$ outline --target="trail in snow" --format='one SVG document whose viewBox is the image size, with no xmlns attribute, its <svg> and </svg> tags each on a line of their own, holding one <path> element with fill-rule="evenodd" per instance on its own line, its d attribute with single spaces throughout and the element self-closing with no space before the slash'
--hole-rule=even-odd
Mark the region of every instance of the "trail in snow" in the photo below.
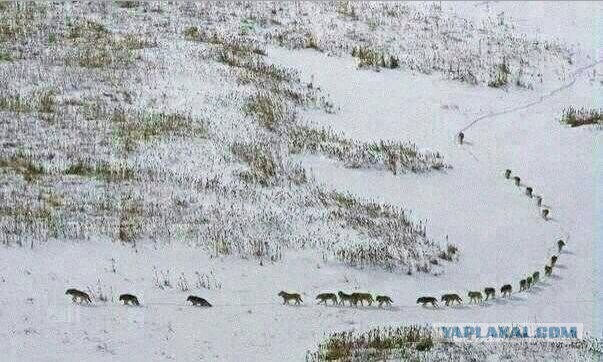
<svg viewBox="0 0 603 362">
<path fill-rule="evenodd" d="M 490 113 L 481 116 L 473 120 L 469 124 L 462 128 L 459 132 L 463 132 L 472 127 L 480 121 L 486 119 L 492 118 L 498 116 L 512 113 L 517 111 L 524 110 L 541 103 L 547 99 L 564 90 L 569 88 L 573 86 L 580 75 L 586 70 L 590 69 L 603 62 L 602 59 L 598 61 L 590 64 L 577 69 L 571 73 L 572 80 L 568 83 L 549 92 L 539 97 L 539 99 L 517 107 L 513 107 L 502 111 Z"/>
</svg>

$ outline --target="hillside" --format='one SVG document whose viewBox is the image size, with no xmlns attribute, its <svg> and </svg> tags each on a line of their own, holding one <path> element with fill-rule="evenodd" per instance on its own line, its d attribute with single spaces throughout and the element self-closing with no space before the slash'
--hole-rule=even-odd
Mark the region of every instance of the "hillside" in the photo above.
<svg viewBox="0 0 603 362">
<path fill-rule="evenodd" d="M 109 3 L 0 3 L 0 244 L 0 315 L 1 353 L 11 360 L 285 360 L 304 360 L 324 338 L 336 332 L 413 324 L 466 322 L 581 323 L 588 335 L 601 338 L 600 303 L 600 210 L 601 74 L 599 22 L 592 20 L 601 7 L 598 3 L 348 3 L 173 3 L 128 1 Z M 340 290 L 389 295 L 395 303 L 389 308 L 316 305 L 315 294 Z M 540 360 L 600 357 L 600 341 L 568 347 L 562 355 L 553 348 L 526 345 L 512 351 L 519 358 Z M 439 345 L 417 358 L 436 360 L 440 355 L 505 357 L 505 348 L 476 346 L 472 351 Z M 469 305 L 467 292 L 512 283 L 515 292 L 510 298 Z M 416 304 L 416 298 L 453 292 L 464 298 L 463 305 L 433 309 Z M 519 280 L 545 266 L 556 253 L 560 257 L 551 275 L 525 292 L 519 292 Z M 65 290 L 76 287 L 90 294 L 93 304 L 72 303 Z M 283 306 L 278 291 L 301 292 L 302 306 Z M 213 308 L 193 308 L 184 301 L 190 293 L 210 300 Z M 123 292 L 138 295 L 142 307 L 123 307 L 118 299 Z M 584 126 L 570 127 L 567 114 L 587 118 Z M 529 185 L 543 199 L 541 208 L 524 191 Z M 503 176 L 506 168 L 521 179 L 519 188 Z M 558 253 L 557 239 L 565 239 L 566 249 Z M 462 145 L 456 139 L 461 130 L 466 135 Z"/>
</svg>

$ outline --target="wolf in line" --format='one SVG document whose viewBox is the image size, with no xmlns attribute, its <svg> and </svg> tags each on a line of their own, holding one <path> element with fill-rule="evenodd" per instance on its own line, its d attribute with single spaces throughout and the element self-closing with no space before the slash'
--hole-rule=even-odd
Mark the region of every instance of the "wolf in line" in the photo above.
<svg viewBox="0 0 603 362">
<path fill-rule="evenodd" d="M 327 305 L 327 301 L 332 301 L 333 305 L 337 305 L 338 304 L 338 300 L 336 295 L 333 293 L 321 293 L 316 296 L 316 300 L 320 300 L 319 301 L 317 304 L 325 303 L 323 304 Z"/>
<path fill-rule="evenodd" d="M 119 301 L 123 301 L 124 305 L 133 304 L 131 305 L 139 306 L 140 304 L 137 297 L 131 294 L 121 294 L 119 298 Z"/>
<path fill-rule="evenodd" d="M 343 291 L 339 291 L 338 293 L 339 299 L 339 304 L 344 306 L 346 301 L 348 302 L 351 307 L 352 303 L 352 298 L 351 294 L 344 293 Z"/>
<path fill-rule="evenodd" d="M 487 300 L 491 297 L 489 296 L 491 296 L 493 300 L 495 297 L 495 288 L 490 287 L 486 287 L 484 290 L 486 298 L 484 299 Z"/>
<path fill-rule="evenodd" d="M 540 275 L 539 271 L 535 271 L 532 275 L 534 285 L 535 284 L 539 282 L 539 280 Z"/>
<path fill-rule="evenodd" d="M 299 305 L 303 301 L 299 293 L 288 293 L 284 291 L 282 291 L 278 293 L 279 296 L 283 298 L 283 304 L 289 304 L 289 301 L 294 301 L 296 305 Z"/>
<path fill-rule="evenodd" d="M 76 303 L 78 299 L 80 303 L 85 302 L 90 305 L 91 301 L 91 300 L 88 294 L 82 291 L 72 288 L 66 290 L 65 294 L 67 295 L 71 295 L 73 303 Z"/>
<path fill-rule="evenodd" d="M 357 293 L 351 293 L 352 303 L 356 307 L 359 301 L 362 306 L 364 306 L 364 302 L 365 300 L 370 307 L 374 301 L 373 297 L 368 293 L 361 293 L 355 292 Z"/>
<path fill-rule="evenodd" d="M 506 179 L 509 179 L 511 175 L 511 171 L 512 172 L 510 169 L 506 169 L 505 172 L 504 176 L 505 176 Z"/>
<path fill-rule="evenodd" d="M 427 304 L 431 304 L 433 307 L 438 308 L 437 299 L 433 297 L 426 296 L 424 297 L 420 297 L 418 298 L 416 303 L 418 304 L 420 303 L 424 308 Z"/>
<path fill-rule="evenodd" d="M 212 306 L 208 301 L 203 298 L 197 296 L 191 295 L 190 294 L 186 300 L 186 301 L 192 303 L 193 306 L 209 307 L 213 307 Z"/>
<path fill-rule="evenodd" d="M 503 285 L 500 290 L 503 297 L 510 296 L 512 292 L 512 286 L 509 284 L 505 284 L 507 285 Z"/>
<path fill-rule="evenodd" d="M 460 304 L 462 303 L 462 299 L 456 294 L 445 294 L 441 296 L 441 300 L 443 303 L 444 301 L 446 306 L 454 304 L 455 300 L 458 304 Z"/>
<path fill-rule="evenodd" d="M 550 275 L 551 277 L 552 271 L 552 266 L 546 265 L 545 266 L 544 270 L 545 272 L 545 276 L 549 277 Z"/>
<path fill-rule="evenodd" d="M 557 242 L 558 249 L 558 253 L 562 253 L 561 252 L 563 248 L 566 244 L 565 243 L 562 239 L 559 239 Z"/>
<path fill-rule="evenodd" d="M 471 304 L 473 302 L 477 303 L 481 303 L 482 301 L 482 293 L 479 291 L 470 291 L 469 293 L 468 291 L 468 296 L 470 299 L 469 303 Z"/>
<path fill-rule="evenodd" d="M 554 267 L 555 266 L 558 259 L 558 256 L 554 255 L 552 256 L 551 257 L 551 264 L 550 262 L 551 267 Z"/>
<path fill-rule="evenodd" d="M 393 302 L 393 301 L 389 296 L 381 295 L 377 295 L 375 299 L 379 304 L 378 305 L 380 309 L 384 303 L 388 308 Z"/>
</svg>

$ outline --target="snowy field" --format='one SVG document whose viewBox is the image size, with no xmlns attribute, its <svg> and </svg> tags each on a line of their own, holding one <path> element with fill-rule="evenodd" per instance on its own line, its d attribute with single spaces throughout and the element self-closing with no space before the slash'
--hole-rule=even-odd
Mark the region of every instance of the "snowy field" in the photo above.
<svg viewBox="0 0 603 362">
<path fill-rule="evenodd" d="M 42 8 L 6 3 L 0 18 L 0 218 L 0 354 L 5 361 L 124 361 L 303 361 L 331 333 L 399 325 L 460 322 L 581 323 L 589 336 L 602 338 L 601 217 L 601 123 L 573 128 L 559 121 L 568 107 L 601 110 L 601 4 L 585 2 L 487 2 L 383 4 L 352 3 L 170 4 L 166 3 L 44 4 Z M 569 349 L 560 354 L 509 345 L 490 351 L 490 360 L 594 360 L 602 356 Z M 316 305 L 316 294 L 341 290 L 391 296 L 395 304 L 387 308 Z M 467 292 L 510 283 L 515 291 L 510 298 L 468 305 Z M 420 296 L 439 296 L 457 292 L 465 303 L 436 309 L 414 303 Z M 384 63 L 360 66 L 356 49 L 374 46 Z M 90 293 L 93 304 L 74 304 L 64 291 L 74 287 Z M 550 277 L 544 277 L 544 267 L 556 253 L 559 238 L 567 242 Z M 542 280 L 526 292 L 519 292 L 519 280 L 538 270 Z M 282 306 L 281 290 L 300 293 L 304 303 L 298 306 Z M 534 199 L 525 196 L 525 186 L 531 186 L 551 215 L 546 221 Z M 194 308 L 184 300 L 191 294 L 208 299 L 213 308 Z M 141 307 L 123 306 L 118 299 L 123 292 L 138 296 Z M 521 178 L 521 188 L 504 178 L 505 168 Z M 438 360 L 443 356 L 426 352 L 424 360 Z M 455 138 L 461 130 L 466 135 L 462 145 Z"/>
</svg>

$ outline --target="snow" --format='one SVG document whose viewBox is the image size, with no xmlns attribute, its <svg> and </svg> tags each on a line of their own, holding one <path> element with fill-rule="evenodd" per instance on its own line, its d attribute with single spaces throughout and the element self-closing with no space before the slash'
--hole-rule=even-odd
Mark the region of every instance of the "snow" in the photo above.
<svg viewBox="0 0 603 362">
<path fill-rule="evenodd" d="M 354 138 L 377 139 L 412 139 L 421 145 L 442 151 L 455 168 L 444 173 L 419 178 L 414 175 L 396 176 L 368 171 L 349 170 L 323 159 L 313 157 L 306 162 L 318 179 L 331 185 L 370 198 L 403 206 L 414 211 L 418 219 L 427 221 L 429 234 L 436 239 L 447 237 L 460 246 L 463 253 L 460 263 L 447 269 L 446 276 L 422 282 L 418 288 L 415 280 L 402 280 L 397 288 L 416 291 L 403 300 L 409 304 L 418 293 L 433 294 L 447 290 L 477 290 L 487 285 L 497 286 L 524 278 L 527 273 L 541 269 L 555 251 L 557 239 L 570 237 L 571 246 L 558 275 L 543 288 L 518 299 L 511 312 L 493 307 L 484 311 L 456 312 L 460 318 L 496 320 L 583 321 L 588 330 L 592 330 L 596 305 L 600 298 L 594 289 L 593 277 L 596 203 L 596 168 L 584 166 L 595 164 L 600 156 L 596 151 L 601 136 L 589 129 L 570 130 L 553 121 L 565 106 L 595 99 L 596 90 L 586 78 L 578 79 L 577 84 L 527 109 L 481 120 L 465 132 L 467 142 L 462 147 L 454 143 L 454 135 L 477 115 L 492 113 L 536 100 L 541 95 L 522 92 L 502 94 L 493 89 L 478 89 L 422 76 L 415 76 L 393 71 L 372 72 L 352 71 L 355 65 L 349 60 L 327 58 L 314 52 L 306 52 L 303 56 L 274 50 L 270 53 L 284 64 L 292 64 L 311 75 L 342 109 L 336 116 L 307 114 L 318 124 L 328 125 Z M 554 220 L 545 222 L 533 202 L 501 175 L 507 167 L 543 196 L 545 204 L 551 207 Z M 458 113 L 442 110 L 441 104 L 462 105 Z M 447 314 L 442 321 L 452 318 Z M 540 306 L 536 311 L 531 305 Z"/>
<path fill-rule="evenodd" d="M 328 127 L 356 140 L 412 141 L 420 147 L 442 153 L 453 169 L 421 175 L 346 168 L 324 157 L 304 155 L 297 158 L 315 180 L 337 190 L 412 210 L 413 219 L 426 223 L 428 236 L 443 245 L 449 240 L 460 248 L 459 261 L 445 264 L 442 275 L 393 273 L 374 269 L 354 269 L 333 261 L 324 261 L 320 252 L 285 250 L 283 260 L 275 263 L 229 257 L 213 257 L 195 246 L 142 243 L 134 248 L 105 240 L 82 243 L 63 241 L 32 248 L 7 247 L 0 254 L 0 338 L 0 353 L 6 361 L 129 360 L 298 361 L 328 333 L 352 329 L 363 330 L 379 326 L 435 322 L 578 322 L 594 336 L 603 336 L 601 320 L 601 272 L 603 224 L 601 220 L 601 131 L 587 127 L 569 128 L 557 122 L 564 108 L 570 106 L 600 108 L 600 43 L 598 14 L 602 5 L 543 2 L 509 3 L 445 3 L 446 9 L 477 18 L 505 11 L 519 31 L 575 44 L 576 60 L 571 77 L 530 89 L 511 88 L 503 90 L 451 81 L 436 73 L 428 75 L 398 70 L 358 70 L 352 57 L 331 56 L 312 50 L 291 50 L 268 47 L 269 60 L 298 70 L 302 79 L 319 87 L 339 109 L 333 114 L 307 109 L 299 116 L 314 127 Z M 528 291 L 481 305 L 464 305 L 433 310 L 415 305 L 418 296 L 457 292 L 465 299 L 466 292 L 511 283 L 516 290 L 520 279 L 542 268 L 555 252 L 559 237 L 568 243 L 552 275 Z M 203 71 L 172 65 L 173 77 L 163 78 L 151 89 L 141 90 L 140 103 L 157 96 L 165 89 L 175 90 L 158 102 L 200 113 L 207 111 L 197 100 L 212 95 L 221 82 Z M 393 297 L 394 305 L 389 309 L 317 306 L 314 298 L 319 292 L 364 290 Z M 159 144 L 155 156 L 172 151 L 174 171 L 187 161 L 188 167 L 211 164 L 209 175 L 232 173 L 210 156 L 187 154 L 186 144 L 176 148 Z M 73 304 L 63 291 L 68 288 L 96 288 L 98 280 L 111 301 L 84 305 Z M 534 202 L 502 175 L 508 167 L 543 198 L 543 203 L 551 209 L 552 218 L 545 222 Z M 277 294 L 280 290 L 301 292 L 305 303 L 301 306 L 283 306 Z M 120 293 L 137 294 L 143 307 L 124 307 L 116 301 Z M 213 304 L 212 308 L 194 308 L 184 302 L 189 294 L 199 295 Z M 211 289 L 195 287 L 196 272 L 216 276 Z M 158 288 L 153 270 L 169 271 L 172 287 Z M 179 290 L 177 283 L 184 272 L 190 291 Z M 455 143 L 455 134 L 464 129 L 466 144 Z M 174 55 L 174 63 L 183 62 L 189 54 Z M 216 147 L 207 154 L 225 151 Z M 246 124 L 232 125 L 245 131 Z"/>
<path fill-rule="evenodd" d="M 485 14 L 495 15 L 502 14 L 510 19 L 516 31 L 526 34 L 538 39 L 559 40 L 575 48 L 576 53 L 582 53 L 593 59 L 600 59 L 602 46 L 601 37 L 596 35 L 601 33 L 601 24 L 599 20 L 601 12 L 601 6 L 598 2 L 586 1 L 575 2 L 571 1 L 560 1 L 516 2 L 511 5 L 496 1 L 482 1 L 480 2 L 465 2 L 443 3 L 444 7 L 470 19 L 478 19 Z"/>
</svg>

